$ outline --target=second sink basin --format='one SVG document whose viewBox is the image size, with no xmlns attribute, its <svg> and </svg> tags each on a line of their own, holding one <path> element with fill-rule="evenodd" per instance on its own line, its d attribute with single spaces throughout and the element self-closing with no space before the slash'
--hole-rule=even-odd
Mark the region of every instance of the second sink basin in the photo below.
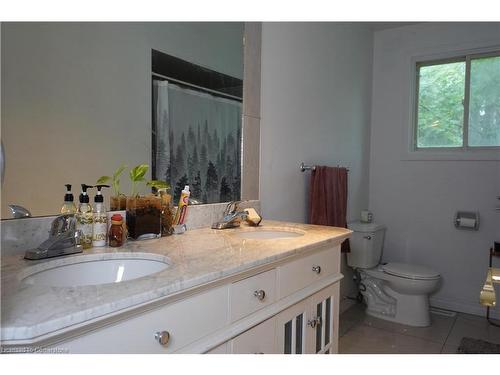
<svg viewBox="0 0 500 375">
<path fill-rule="evenodd" d="M 289 231 L 274 229 L 255 229 L 257 230 L 239 232 L 237 235 L 238 236 L 245 239 L 266 240 L 273 239 L 279 239 L 302 237 L 305 233 L 293 231 Z"/>
<path fill-rule="evenodd" d="M 133 256 L 129 253 L 114 253 L 111 257 L 99 259 L 99 254 L 77 256 L 70 258 L 54 260 L 35 266 L 23 277 L 23 282 L 29 284 L 62 287 L 94 285 L 98 285 L 112 283 L 117 283 L 138 278 L 157 273 L 164 270 L 169 266 L 166 257 L 153 254 L 133 254 Z"/>
</svg>

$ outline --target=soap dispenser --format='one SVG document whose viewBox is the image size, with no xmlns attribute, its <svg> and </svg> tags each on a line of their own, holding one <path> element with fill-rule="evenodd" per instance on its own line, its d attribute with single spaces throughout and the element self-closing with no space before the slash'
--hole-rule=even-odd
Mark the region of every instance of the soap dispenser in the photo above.
<svg viewBox="0 0 500 375">
<path fill-rule="evenodd" d="M 106 245 L 107 229 L 107 214 L 104 203 L 104 198 L 101 191 L 103 187 L 109 188 L 111 186 L 102 184 L 94 186 L 97 188 L 97 192 L 94 198 L 93 223 L 93 233 L 92 246 L 97 247 L 102 247 Z"/>
<path fill-rule="evenodd" d="M 64 202 L 61 208 L 60 213 L 63 214 L 74 214 L 77 212 L 77 208 L 74 202 L 74 197 L 71 191 L 72 184 L 65 184 L 67 190 L 65 195 L 64 198 Z"/>
<path fill-rule="evenodd" d="M 81 231 L 82 235 L 82 249 L 88 249 L 92 247 L 93 229 L 92 221 L 93 223 L 92 207 L 89 202 L 89 197 L 87 193 L 87 189 L 94 187 L 86 184 L 81 184 L 82 191 L 79 197 L 79 204 L 78 209 L 76 215 L 76 229 Z"/>
</svg>

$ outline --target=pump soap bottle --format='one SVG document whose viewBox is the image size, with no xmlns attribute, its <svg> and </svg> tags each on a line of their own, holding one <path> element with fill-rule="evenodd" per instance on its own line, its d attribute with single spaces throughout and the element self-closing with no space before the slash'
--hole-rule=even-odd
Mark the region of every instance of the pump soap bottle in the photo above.
<svg viewBox="0 0 500 375">
<path fill-rule="evenodd" d="M 96 185 L 97 193 L 94 198 L 93 223 L 93 231 L 92 246 L 97 247 L 102 247 L 106 245 L 107 229 L 107 215 L 101 190 L 104 187 L 109 188 L 109 185 Z"/>
<path fill-rule="evenodd" d="M 79 197 L 79 202 L 78 210 L 76 214 L 76 229 L 81 231 L 82 235 L 82 249 L 88 249 L 92 247 L 93 229 L 92 220 L 93 222 L 92 207 L 89 203 L 89 197 L 87 193 L 87 188 L 93 188 L 93 186 L 81 184 L 82 191 Z"/>
<path fill-rule="evenodd" d="M 60 213 L 63 214 L 74 214 L 77 212 L 77 208 L 75 204 L 74 203 L 74 197 L 71 191 L 72 184 L 65 184 L 67 191 L 64 197 L 64 202 L 61 208 Z"/>
</svg>

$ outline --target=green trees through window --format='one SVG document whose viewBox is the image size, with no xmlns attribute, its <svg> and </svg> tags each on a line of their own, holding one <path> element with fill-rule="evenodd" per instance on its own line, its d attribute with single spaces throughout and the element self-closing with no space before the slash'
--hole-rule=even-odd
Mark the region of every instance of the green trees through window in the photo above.
<svg viewBox="0 0 500 375">
<path fill-rule="evenodd" d="M 469 119 L 469 146 L 500 146 L 500 56 L 495 57 L 485 58 L 471 60 Z"/>
<path fill-rule="evenodd" d="M 500 146 L 500 56 L 478 57 L 466 58 L 465 56 L 452 61 L 417 64 L 417 95 L 416 148 L 451 148 L 472 147 L 491 147 Z M 470 68 L 470 79 L 465 73 Z"/>
</svg>

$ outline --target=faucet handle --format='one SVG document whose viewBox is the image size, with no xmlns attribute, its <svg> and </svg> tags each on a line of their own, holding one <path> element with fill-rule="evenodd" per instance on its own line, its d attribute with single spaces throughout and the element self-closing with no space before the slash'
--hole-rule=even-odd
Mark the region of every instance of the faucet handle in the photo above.
<svg viewBox="0 0 500 375">
<path fill-rule="evenodd" d="M 66 232 L 75 230 L 76 226 L 76 220 L 74 214 L 64 214 L 58 216 L 54 219 L 52 223 L 50 232 L 50 236 L 56 236 Z"/>
<path fill-rule="evenodd" d="M 239 204 L 243 203 L 241 202 L 243 201 L 232 201 L 227 204 L 227 205 L 224 212 L 224 216 L 236 212 L 238 209 Z"/>
<path fill-rule="evenodd" d="M 250 207 L 243 210 L 246 212 L 246 217 L 245 219 L 249 225 L 253 226 L 257 226 L 261 223 L 262 219 L 262 216 L 258 214 L 256 210 L 255 209 Z"/>
</svg>

